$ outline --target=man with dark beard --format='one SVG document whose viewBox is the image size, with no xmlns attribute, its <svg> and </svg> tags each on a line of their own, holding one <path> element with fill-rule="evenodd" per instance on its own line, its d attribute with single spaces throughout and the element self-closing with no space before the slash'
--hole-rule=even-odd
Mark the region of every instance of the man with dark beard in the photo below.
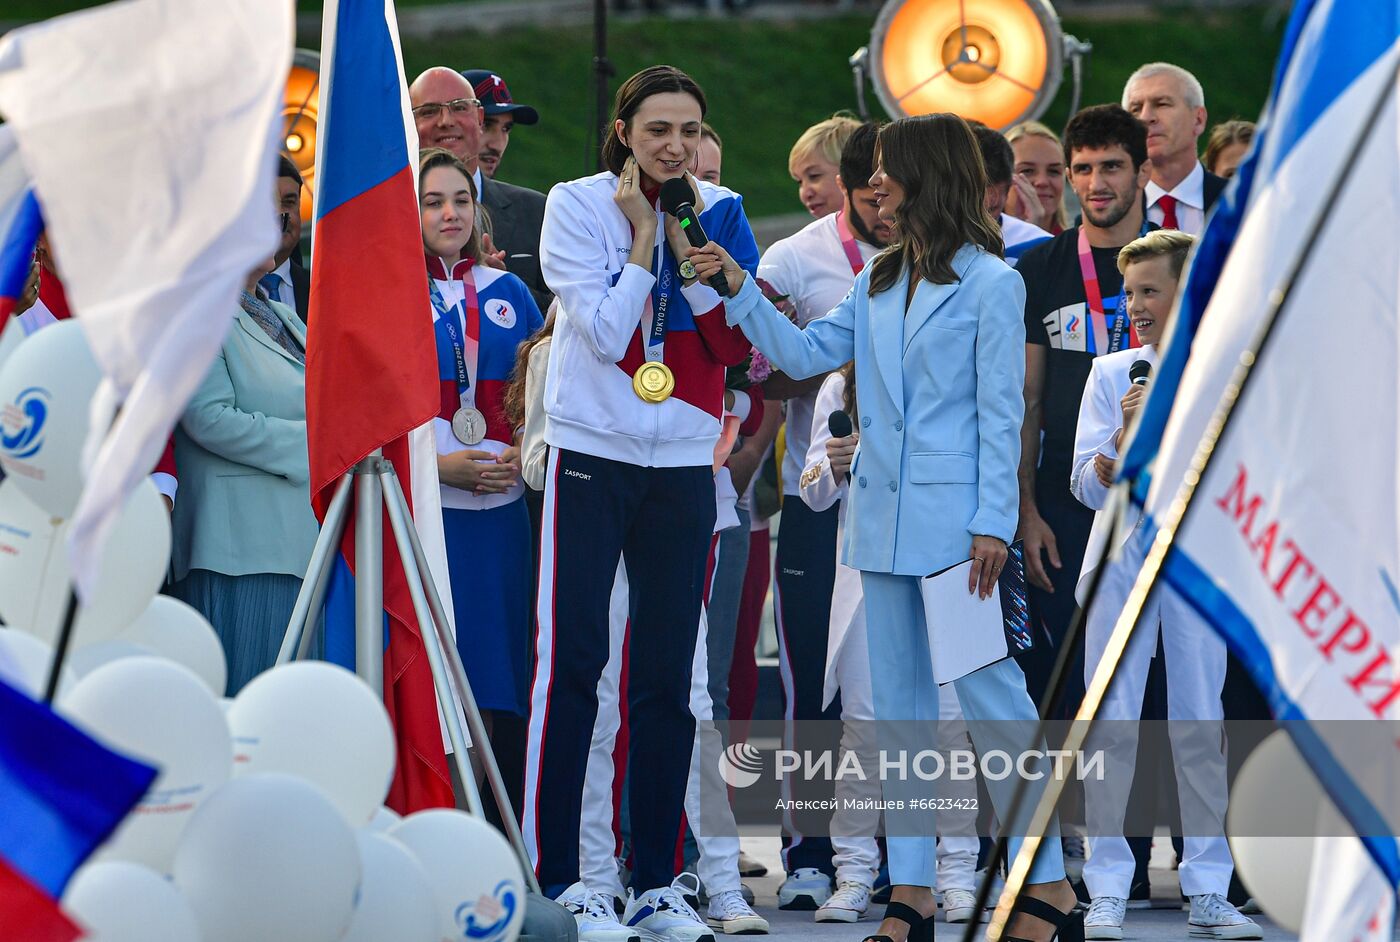
<svg viewBox="0 0 1400 942">
<path fill-rule="evenodd" d="M 841 718 L 839 698 L 823 711 L 822 705 L 830 612 L 836 564 L 837 507 L 818 512 L 809 509 L 798 496 L 812 425 L 816 397 L 826 373 L 798 382 L 776 372 L 764 384 L 766 399 L 786 398 L 787 439 L 782 469 L 784 500 L 777 552 L 775 605 L 787 718 L 801 727 L 802 721 Z M 799 327 L 825 315 L 844 299 L 865 263 L 888 243 L 890 228 L 879 219 L 871 184 L 878 124 L 867 123 L 854 130 L 843 147 L 839 168 L 843 205 L 840 211 L 821 217 L 793 235 L 772 245 L 762 256 L 757 273 L 776 292 L 791 299 Z M 852 921 L 865 911 L 880 858 L 873 835 L 831 839 L 824 835 L 783 834 L 783 863 L 788 876 L 778 895 L 781 909 L 816 910 L 816 921 Z M 838 813 L 831 834 L 852 833 L 840 827 Z"/>
</svg>

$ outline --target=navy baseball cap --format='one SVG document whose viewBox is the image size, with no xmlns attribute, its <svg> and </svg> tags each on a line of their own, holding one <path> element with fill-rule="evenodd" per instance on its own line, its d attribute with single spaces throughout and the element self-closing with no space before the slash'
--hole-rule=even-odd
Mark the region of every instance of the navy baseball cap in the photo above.
<svg viewBox="0 0 1400 942">
<path fill-rule="evenodd" d="M 533 107 L 515 103 L 512 98 L 505 82 L 499 75 L 489 70 L 475 69 L 462 71 L 463 77 L 473 86 L 476 96 L 481 103 L 484 115 L 491 116 L 510 113 L 516 122 L 523 125 L 535 125 L 539 119 L 538 112 Z"/>
</svg>

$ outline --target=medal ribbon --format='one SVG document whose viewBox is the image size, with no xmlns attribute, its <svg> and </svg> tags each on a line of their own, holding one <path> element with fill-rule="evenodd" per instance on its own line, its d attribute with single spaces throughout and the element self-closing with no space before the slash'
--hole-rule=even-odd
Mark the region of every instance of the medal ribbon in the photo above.
<svg viewBox="0 0 1400 942">
<path fill-rule="evenodd" d="M 1137 348 L 1140 343 L 1129 322 L 1125 306 L 1125 291 L 1121 288 L 1114 302 L 1113 324 L 1109 325 L 1092 253 L 1085 228 L 1081 224 L 1078 235 L 1078 258 L 1091 328 L 1089 335 L 1093 345 L 1088 352 L 1098 355 L 1117 352 L 1127 346 Z M 1148 225 L 1145 219 L 1139 236 L 1148 232 Z"/>
<path fill-rule="evenodd" d="M 476 377 L 478 372 L 480 327 L 479 308 L 473 273 L 469 267 L 461 279 L 464 290 L 464 302 L 449 311 L 442 295 L 433 278 L 429 278 L 431 300 L 453 348 L 460 402 L 463 407 L 475 408 Z M 465 338 L 458 333 L 458 310 L 465 307 L 465 312 L 462 316 Z"/>
<path fill-rule="evenodd" d="M 854 275 L 859 275 L 864 267 L 865 263 L 861 256 L 857 243 L 845 220 L 845 209 L 838 211 L 836 225 L 842 247 Z"/>
<path fill-rule="evenodd" d="M 660 271 L 653 293 L 648 298 L 644 317 L 649 319 L 649 324 L 644 354 L 647 362 L 663 362 L 664 347 L 667 313 L 672 295 L 674 282 L 674 266 L 667 263 L 667 257 L 663 245 L 659 243 L 656 250 Z"/>
</svg>

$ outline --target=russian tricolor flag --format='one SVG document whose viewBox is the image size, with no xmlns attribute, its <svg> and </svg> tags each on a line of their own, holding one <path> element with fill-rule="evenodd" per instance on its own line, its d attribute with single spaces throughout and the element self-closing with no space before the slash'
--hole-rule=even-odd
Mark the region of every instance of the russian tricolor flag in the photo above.
<svg viewBox="0 0 1400 942">
<path fill-rule="evenodd" d="M 49 706 L 35 702 L 0 678 L 0 809 L 0 921 L 5 938 L 47 942 L 68 942 L 82 933 L 59 909 L 56 902 L 73 873 L 114 830 L 153 782 L 157 770 L 110 750 L 56 714 Z"/>
<path fill-rule="evenodd" d="M 322 520 L 338 482 L 358 462 L 379 448 L 394 465 L 416 514 L 428 555 L 442 545 L 434 450 L 415 447 L 411 434 L 438 414 L 437 363 L 417 201 L 417 133 L 411 117 L 392 0 L 330 0 L 324 9 L 310 322 L 306 378 L 308 441 L 313 505 Z M 432 679 L 401 564 L 386 519 L 383 596 L 390 627 L 385 656 L 385 698 L 398 738 L 398 765 L 388 804 L 402 812 L 453 804 Z M 341 547 L 346 562 L 355 569 L 353 519 Z"/>
</svg>

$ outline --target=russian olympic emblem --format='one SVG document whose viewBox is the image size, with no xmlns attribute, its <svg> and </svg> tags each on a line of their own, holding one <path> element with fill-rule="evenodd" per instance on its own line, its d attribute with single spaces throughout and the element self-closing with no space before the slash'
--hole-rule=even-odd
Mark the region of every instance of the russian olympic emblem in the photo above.
<svg viewBox="0 0 1400 942">
<path fill-rule="evenodd" d="M 495 942 L 503 937 L 520 903 L 515 881 L 508 879 L 501 881 L 490 894 L 482 894 L 477 900 L 461 903 L 454 914 L 455 923 L 462 934 L 460 938 L 477 942 Z"/>
<path fill-rule="evenodd" d="M 5 405 L 0 412 L 0 450 L 13 459 L 26 459 L 35 455 L 43 446 L 45 426 L 48 417 L 50 393 L 41 387 L 30 387 L 19 393 L 14 403 Z"/>
<path fill-rule="evenodd" d="M 515 326 L 517 318 L 514 309 L 508 302 L 497 299 L 487 300 L 484 306 L 485 315 L 494 323 L 503 328 L 509 329 Z"/>
</svg>

